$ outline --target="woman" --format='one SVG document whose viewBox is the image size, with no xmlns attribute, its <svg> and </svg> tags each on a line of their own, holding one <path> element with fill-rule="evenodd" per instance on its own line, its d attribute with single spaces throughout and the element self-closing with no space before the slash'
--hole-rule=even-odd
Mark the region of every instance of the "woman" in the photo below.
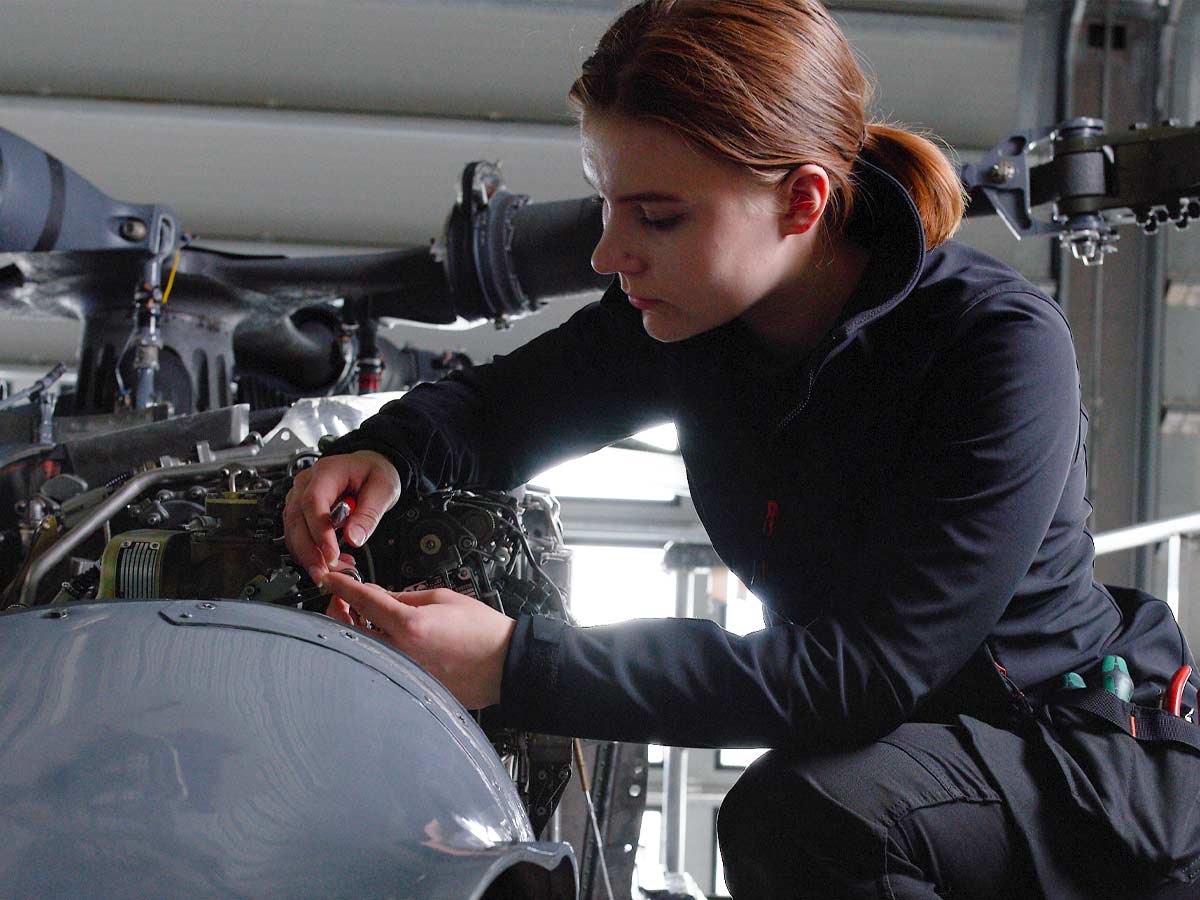
<svg viewBox="0 0 1200 900">
<path fill-rule="evenodd" d="M 1040 705 L 1066 671 L 1090 673 L 1107 653 L 1124 652 L 1143 686 L 1162 685 L 1172 672 L 1143 646 L 1190 659 L 1168 614 L 1125 616 L 1108 591 L 1094 582 L 1084 486 L 1084 427 L 1071 333 L 1058 306 L 1001 263 L 949 241 L 964 209 L 957 175 L 935 146 L 914 134 L 864 120 L 868 86 L 836 25 L 816 0 L 647 0 L 626 11 L 606 33 L 569 94 L 581 118 L 584 172 L 603 200 L 605 230 L 591 262 L 615 279 L 603 299 L 510 356 L 413 391 L 337 443 L 335 452 L 298 477 L 284 516 L 292 555 L 343 597 L 329 612 L 349 622 L 348 602 L 473 708 L 494 705 L 511 724 L 537 731 L 692 746 L 776 747 L 749 769 L 722 806 L 718 833 L 734 897 L 1091 897 L 1077 850 L 1112 862 L 1104 877 L 1189 890 L 1185 850 L 1155 856 L 1078 798 L 1083 769 L 1050 731 L 1018 723 L 1011 704 Z M 721 558 L 765 602 L 772 626 L 742 638 L 698 620 L 646 620 L 586 629 L 524 615 L 514 621 L 448 590 L 394 595 L 328 571 L 338 554 L 327 512 L 344 492 L 359 498 L 345 535 L 359 545 L 403 492 L 431 484 L 507 489 L 551 465 L 668 419 L 675 421 L 696 507 Z M 1131 770 L 1150 751 L 1113 729 Z M 1139 801 L 1158 811 L 1158 785 L 1149 779 Z"/>
</svg>

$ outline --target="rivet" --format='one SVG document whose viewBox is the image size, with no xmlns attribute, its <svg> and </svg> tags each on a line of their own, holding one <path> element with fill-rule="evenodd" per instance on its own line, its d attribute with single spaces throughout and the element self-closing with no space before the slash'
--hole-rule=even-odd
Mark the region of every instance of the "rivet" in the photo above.
<svg viewBox="0 0 1200 900">
<path fill-rule="evenodd" d="M 327 636 L 324 634 L 317 634 L 317 638 L 320 640 L 327 640 Z"/>
<path fill-rule="evenodd" d="M 197 604 L 198 608 L 205 610 L 214 610 L 218 607 L 216 604 L 206 601 Z"/>
<path fill-rule="evenodd" d="M 358 636 L 352 632 L 347 630 L 340 631 L 340 633 L 349 640 L 356 641 L 358 640 Z"/>
<path fill-rule="evenodd" d="M 193 617 L 193 614 L 189 612 L 180 612 L 180 618 L 189 619 Z"/>
</svg>

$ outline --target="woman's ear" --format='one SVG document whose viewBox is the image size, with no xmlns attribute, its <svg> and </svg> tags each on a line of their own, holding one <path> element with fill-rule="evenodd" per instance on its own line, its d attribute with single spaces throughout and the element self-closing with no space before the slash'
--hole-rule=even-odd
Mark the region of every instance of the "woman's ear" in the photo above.
<svg viewBox="0 0 1200 900">
<path fill-rule="evenodd" d="M 806 164 L 793 169 L 780 184 L 782 207 L 781 226 L 783 235 L 806 234 L 819 221 L 828 203 L 830 184 L 828 175 L 822 167 L 812 164 Z"/>
</svg>

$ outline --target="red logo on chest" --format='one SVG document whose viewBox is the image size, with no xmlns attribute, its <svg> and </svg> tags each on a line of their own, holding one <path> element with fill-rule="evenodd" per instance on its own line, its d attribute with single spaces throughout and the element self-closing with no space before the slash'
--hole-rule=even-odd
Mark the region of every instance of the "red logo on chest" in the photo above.
<svg viewBox="0 0 1200 900">
<path fill-rule="evenodd" d="M 769 537 L 773 535 L 776 517 L 779 511 L 779 507 L 776 501 L 767 499 L 765 516 L 763 524 L 763 534 Z"/>
</svg>

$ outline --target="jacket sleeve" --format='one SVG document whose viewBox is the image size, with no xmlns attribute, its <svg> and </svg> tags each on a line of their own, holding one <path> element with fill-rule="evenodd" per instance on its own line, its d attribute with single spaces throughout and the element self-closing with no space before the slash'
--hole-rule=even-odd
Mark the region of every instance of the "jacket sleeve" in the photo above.
<svg viewBox="0 0 1200 900">
<path fill-rule="evenodd" d="M 701 620 L 641 620 L 609 626 L 578 628 L 529 617 L 519 620 L 506 662 L 500 710 L 506 719 L 523 727 L 588 736 L 695 746 L 801 746 L 871 740 L 892 731 L 961 669 L 994 628 L 1038 552 L 1063 495 L 1070 467 L 1081 449 L 1078 377 L 1070 331 L 1055 306 L 1032 294 L 1014 293 L 968 308 L 918 386 L 906 440 L 896 449 L 892 486 L 870 512 L 879 540 L 863 550 L 863 565 L 877 568 L 869 595 L 833 598 L 821 615 L 803 626 L 779 625 L 739 637 Z"/>
<path fill-rule="evenodd" d="M 369 449 L 382 453 L 396 465 L 406 489 L 450 486 L 479 489 L 510 489 L 552 465 L 595 450 L 672 416 L 661 355 L 614 283 L 602 300 L 584 307 L 563 324 L 490 364 L 452 373 L 436 383 L 420 385 L 384 407 L 355 430 L 330 445 L 330 454 Z"/>
</svg>

